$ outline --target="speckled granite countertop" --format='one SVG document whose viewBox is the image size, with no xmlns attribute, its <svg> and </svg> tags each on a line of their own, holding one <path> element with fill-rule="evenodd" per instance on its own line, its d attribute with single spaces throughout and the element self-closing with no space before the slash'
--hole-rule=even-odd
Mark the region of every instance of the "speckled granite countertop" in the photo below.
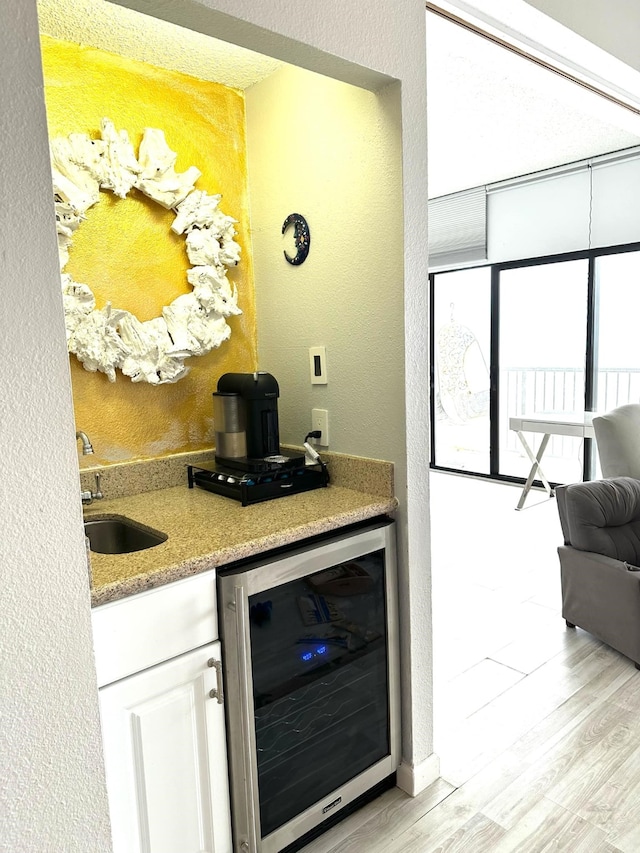
<svg viewBox="0 0 640 853">
<path fill-rule="evenodd" d="M 382 514 L 393 512 L 398 503 L 387 487 L 392 481 L 392 465 L 372 461 L 371 465 L 386 466 L 377 470 L 372 481 L 372 493 L 338 485 L 343 477 L 337 476 L 335 485 L 244 507 L 238 502 L 197 488 L 189 489 L 187 484 L 109 499 L 108 488 L 104 490 L 107 498 L 84 508 L 85 519 L 109 515 L 121 515 L 168 534 L 167 541 L 150 549 L 121 555 L 90 553 L 92 578 L 91 599 L 94 607 L 219 566 Z M 347 462 L 358 458 L 344 457 Z M 336 465 L 336 474 L 342 463 Z"/>
</svg>

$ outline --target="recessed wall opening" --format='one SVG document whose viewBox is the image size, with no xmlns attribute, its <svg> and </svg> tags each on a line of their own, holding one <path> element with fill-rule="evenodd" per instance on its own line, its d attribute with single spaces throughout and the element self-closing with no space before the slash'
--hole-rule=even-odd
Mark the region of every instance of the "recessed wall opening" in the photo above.
<svg viewBox="0 0 640 853">
<path fill-rule="evenodd" d="M 305 68 L 103 0 L 40 0 L 39 13 L 50 137 L 76 132 L 97 136 L 103 114 L 129 133 L 136 149 L 145 126 L 159 127 L 178 154 L 177 171 L 194 165 L 204 173 L 195 187 L 222 194 L 221 209 L 236 220 L 242 261 L 228 276 L 237 289 L 242 316 L 230 317 L 231 337 L 207 355 L 189 360 L 189 375 L 174 384 L 150 389 L 119 375 L 109 384 L 102 373 L 89 373 L 71 357 L 75 415 L 95 443 L 93 465 L 208 448 L 213 440 L 211 394 L 222 372 L 264 370 L 273 373 L 280 385 L 281 441 L 300 444 L 308 431 L 311 408 L 346 410 L 332 429 L 333 448 L 348 452 L 350 439 L 370 417 L 365 388 L 379 392 L 380 377 L 397 413 L 403 412 L 403 383 L 391 380 L 387 353 L 376 347 L 372 327 L 403 338 L 403 290 L 400 285 L 403 260 L 400 91 L 391 79 L 295 43 L 284 45 L 264 32 L 263 45 L 301 60 Z M 74 280 L 96 279 L 96 301 L 103 305 L 123 286 L 132 290 L 141 281 L 152 303 L 156 287 L 149 272 L 163 248 L 163 230 L 135 251 L 121 253 L 102 285 L 98 274 L 99 254 L 86 262 L 73 245 Z M 290 250 L 290 234 L 281 233 L 284 219 L 294 211 L 305 216 L 311 228 L 311 253 L 299 269 L 286 263 L 283 250 Z M 332 366 L 332 384 L 312 389 L 308 382 L 308 348 L 324 344 Z M 159 294 L 188 288 L 178 245 L 163 267 L 176 281 L 166 292 L 158 286 L 157 310 L 164 304 Z M 113 229 L 131 232 L 133 212 L 116 219 L 105 204 L 100 213 Z M 386 426 L 376 418 L 367 434 L 373 445 Z M 402 355 L 398 349 L 396 378 L 403 373 Z M 211 19 L 196 22 L 201 30 L 211 30 Z M 213 90 L 214 85 L 220 103 L 212 109 Z M 217 135 L 217 115 L 224 129 Z M 353 385 L 364 390 L 354 398 Z M 185 18 L 196 12 L 185 6 Z"/>
</svg>

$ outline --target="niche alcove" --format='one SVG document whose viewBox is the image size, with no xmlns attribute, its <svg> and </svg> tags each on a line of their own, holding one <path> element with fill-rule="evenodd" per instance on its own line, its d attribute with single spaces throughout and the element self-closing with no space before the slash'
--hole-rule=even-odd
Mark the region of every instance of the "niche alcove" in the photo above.
<svg viewBox="0 0 640 853">
<path fill-rule="evenodd" d="M 204 174 L 197 186 L 216 193 L 222 184 L 224 212 L 236 218 L 243 258 L 230 277 L 237 286 L 242 317 L 230 318 L 231 338 L 206 356 L 189 359 L 190 375 L 171 386 L 143 387 L 119 375 L 115 384 L 71 361 L 76 423 L 90 435 L 100 464 L 206 449 L 213 443 L 211 393 L 220 374 L 227 371 L 269 370 L 280 382 L 281 440 L 299 444 L 307 431 L 312 407 L 330 410 L 332 450 L 378 456 L 382 435 L 403 435 L 403 386 L 392 378 L 403 375 L 403 264 L 400 93 L 394 82 L 372 91 L 252 52 L 102 0 L 40 0 L 39 11 L 50 136 L 76 131 L 96 135 L 99 108 L 119 127 L 126 127 L 136 145 L 146 122 L 162 128 L 183 169 L 195 164 Z M 104 216 L 118 217 L 119 242 L 110 251 L 111 283 L 121 271 L 125 298 L 130 299 L 140 281 L 152 290 L 144 298 L 158 309 L 169 299 L 161 282 L 166 268 L 180 269 L 179 249 L 149 277 L 167 226 L 151 222 L 155 235 L 136 245 L 132 235 L 139 213 L 132 208 L 105 209 Z M 282 252 L 292 249 L 291 232 L 282 235 L 283 220 L 295 210 L 305 215 L 314 234 L 311 252 L 303 267 L 287 265 Z M 318 344 L 326 345 L 331 379 L 327 386 L 310 386 L 307 349 Z M 70 127 L 63 115 L 73 97 L 86 99 L 75 120 L 94 125 Z M 77 275 L 98 276 L 96 257 L 85 256 L 78 246 Z M 214 126 L 211 136 L 183 133 L 180 126 L 203 120 Z M 375 400 L 384 400 L 385 418 L 375 417 Z M 208 144 L 221 126 L 224 145 Z M 94 289 L 98 303 L 113 295 Z M 119 84 L 121 96 L 108 99 Z M 405 456 L 399 440 L 397 458 Z M 84 84 L 90 76 L 94 90 Z M 105 84 L 100 97 L 100 74 Z M 93 97 L 100 107 L 85 102 Z"/>
</svg>

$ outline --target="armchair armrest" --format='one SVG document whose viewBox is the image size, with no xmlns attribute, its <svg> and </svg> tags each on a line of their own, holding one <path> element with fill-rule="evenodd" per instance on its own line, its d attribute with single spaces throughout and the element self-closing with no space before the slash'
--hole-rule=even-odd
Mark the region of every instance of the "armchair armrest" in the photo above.
<svg viewBox="0 0 640 853">
<path fill-rule="evenodd" d="M 625 562 L 592 552 L 577 550 L 569 546 L 559 546 L 558 551 L 561 568 L 562 592 L 562 616 L 569 622 L 583 628 L 636 662 L 640 662 L 640 572 L 629 571 Z"/>
</svg>

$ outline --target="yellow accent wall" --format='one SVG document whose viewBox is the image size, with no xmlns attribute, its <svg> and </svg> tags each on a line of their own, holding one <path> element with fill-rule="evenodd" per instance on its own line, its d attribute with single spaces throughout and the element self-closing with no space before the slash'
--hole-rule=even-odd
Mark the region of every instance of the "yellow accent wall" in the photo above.
<svg viewBox="0 0 640 853">
<path fill-rule="evenodd" d="M 90 435 L 96 454 L 91 463 L 163 456 L 212 446 L 212 395 L 219 376 L 228 371 L 248 372 L 257 369 L 256 322 L 247 179 L 244 94 L 220 85 L 131 60 L 100 50 L 41 36 L 48 126 L 50 138 L 81 132 L 98 139 L 102 117 L 111 118 L 117 130 L 127 130 L 136 153 L 145 127 L 161 128 L 170 148 L 177 152 L 176 172 L 195 165 L 202 173 L 195 188 L 221 194 L 220 210 L 238 220 L 236 240 L 242 248 L 241 263 L 227 275 L 236 286 L 242 315 L 228 318 L 232 337 L 208 355 L 187 360 L 190 372 L 176 383 L 157 386 L 133 382 L 118 371 L 116 383 L 111 383 L 104 374 L 87 372 L 74 356 L 70 356 L 76 425 Z M 162 307 L 190 289 L 185 275 L 189 267 L 184 238 L 169 231 L 174 215 L 133 188 L 125 200 L 103 191 L 99 203 L 87 211 L 87 218 L 75 234 L 66 271 L 93 290 L 98 309 L 107 304 L 130 311 L 143 321 L 160 315 Z"/>
</svg>

